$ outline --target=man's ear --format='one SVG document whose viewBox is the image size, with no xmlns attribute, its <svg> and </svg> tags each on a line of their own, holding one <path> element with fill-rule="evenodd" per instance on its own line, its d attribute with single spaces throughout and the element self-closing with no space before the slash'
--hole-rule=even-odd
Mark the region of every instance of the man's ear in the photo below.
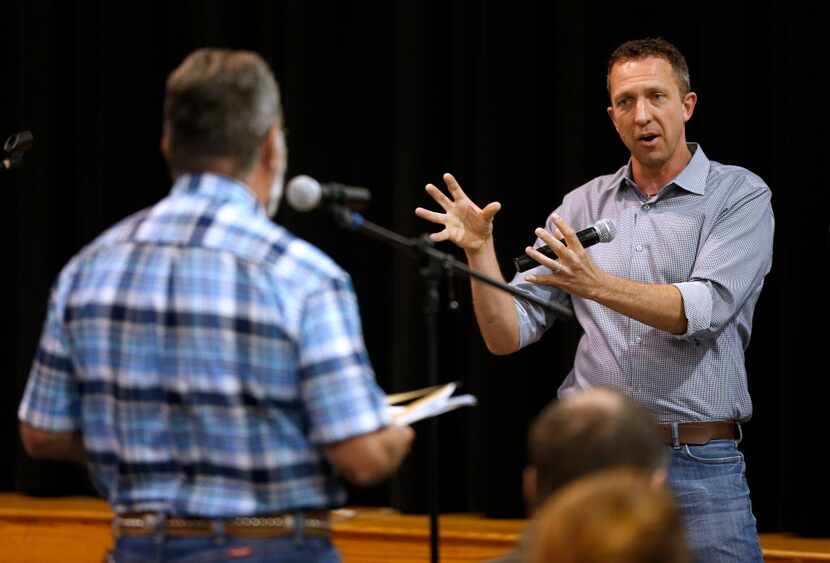
<svg viewBox="0 0 830 563">
<path fill-rule="evenodd" d="M 688 92 L 684 97 L 682 101 L 684 117 L 684 123 L 688 121 L 692 117 L 694 110 L 696 106 L 697 98 L 697 94 L 694 92 Z"/>
<path fill-rule="evenodd" d="M 284 133 L 277 123 L 270 128 L 261 148 L 261 160 L 268 170 L 274 170 L 280 167 L 286 160 L 286 146 L 284 138 Z"/>
<path fill-rule="evenodd" d="M 165 159 L 169 162 L 169 148 L 170 143 L 169 138 L 169 132 L 167 126 L 164 126 L 162 136 L 160 142 L 160 149 Z"/>
</svg>

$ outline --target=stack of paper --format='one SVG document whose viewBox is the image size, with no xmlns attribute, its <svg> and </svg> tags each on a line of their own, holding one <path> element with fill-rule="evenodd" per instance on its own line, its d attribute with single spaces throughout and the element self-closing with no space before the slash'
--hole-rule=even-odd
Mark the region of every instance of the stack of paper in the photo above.
<svg viewBox="0 0 830 563">
<path fill-rule="evenodd" d="M 458 386 L 457 382 L 406 392 L 387 396 L 388 408 L 394 424 L 404 426 L 409 425 L 417 421 L 442 414 L 455 409 L 466 406 L 473 406 L 477 404 L 477 399 L 472 395 L 466 394 L 453 397 L 452 395 Z"/>
</svg>

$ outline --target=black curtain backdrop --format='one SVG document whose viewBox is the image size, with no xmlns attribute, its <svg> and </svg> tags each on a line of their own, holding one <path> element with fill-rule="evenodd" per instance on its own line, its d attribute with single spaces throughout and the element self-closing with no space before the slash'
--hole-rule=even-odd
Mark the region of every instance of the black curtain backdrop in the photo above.
<svg viewBox="0 0 830 563">
<path fill-rule="evenodd" d="M 765 1 L 688 5 L 608 5 L 599 2 L 303 1 L 5 2 L 0 24 L 2 55 L 0 139 L 24 128 L 33 131 L 36 141 L 21 170 L 1 173 L 7 278 L 5 393 L 0 394 L 4 451 L 0 488 L 42 495 L 93 494 L 82 468 L 26 459 L 17 436 L 16 412 L 43 321 L 50 286 L 64 262 L 113 222 L 164 197 L 171 183 L 159 151 L 164 79 L 189 51 L 205 45 L 255 49 L 271 63 L 282 88 L 290 154 L 288 177 L 301 173 L 372 188 L 374 197 L 365 217 L 409 237 L 433 230 L 413 215 L 415 206 L 431 204 L 422 187 L 451 170 L 476 202 L 502 201 L 495 228 L 496 244 L 506 277 L 513 275 L 511 263 L 566 192 L 593 177 L 616 170 L 628 157 L 606 115 L 605 64 L 612 49 L 627 39 L 659 35 L 677 44 L 687 57 L 699 102 L 687 138 L 700 142 L 711 159 L 748 167 L 771 185 L 777 224 L 774 265 L 757 308 L 747 363 L 756 416 L 745 428 L 744 448 L 759 530 L 830 535 L 824 494 L 827 473 L 820 461 L 828 370 L 822 328 L 827 325 L 825 265 L 829 238 L 825 189 L 827 7 Z M 520 473 L 525 461 L 527 424 L 550 399 L 571 365 L 580 328 L 573 322 L 555 325 L 542 341 L 510 357 L 493 357 L 484 348 L 473 317 L 467 280 L 449 283 L 462 307 L 440 315 L 440 380 L 459 380 L 481 405 L 440 417 L 441 505 L 443 512 L 472 511 L 495 517 L 522 517 Z M 325 213 L 299 215 L 283 207 L 276 220 L 323 249 L 352 274 L 359 299 L 367 344 L 381 386 L 389 393 L 425 385 L 424 327 L 417 262 L 411 257 L 358 234 L 341 232 Z M 426 512 L 426 430 L 416 425 L 419 441 L 396 479 L 383 486 L 351 492 L 351 504 L 392 505 L 407 512 Z"/>
</svg>

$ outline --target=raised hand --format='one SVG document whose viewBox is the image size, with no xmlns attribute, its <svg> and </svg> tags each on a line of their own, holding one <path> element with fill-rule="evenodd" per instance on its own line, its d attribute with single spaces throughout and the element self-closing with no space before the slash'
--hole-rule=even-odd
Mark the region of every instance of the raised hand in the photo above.
<svg viewBox="0 0 830 563">
<path fill-rule="evenodd" d="M 497 202 L 491 202 L 483 209 L 479 207 L 468 198 L 452 175 L 446 172 L 443 177 L 452 199 L 448 198 L 439 188 L 432 184 L 427 184 L 426 191 L 446 213 L 435 212 L 419 207 L 414 210 L 417 216 L 434 223 L 444 225 L 444 229 L 430 235 L 431 240 L 438 242 L 449 240 L 466 251 L 477 252 L 492 236 L 493 218 L 502 206 Z"/>
<path fill-rule="evenodd" d="M 551 259 L 531 247 L 525 248 L 526 254 L 550 270 L 550 274 L 527 275 L 525 279 L 530 282 L 556 286 L 572 294 L 591 299 L 598 297 L 600 290 L 607 281 L 607 275 L 593 262 L 581 243 L 574 229 L 556 213 L 552 217 L 556 228 L 553 234 L 542 228 L 536 228 L 535 233 L 557 256 L 558 260 Z M 560 241 L 566 240 L 567 246 Z"/>
</svg>

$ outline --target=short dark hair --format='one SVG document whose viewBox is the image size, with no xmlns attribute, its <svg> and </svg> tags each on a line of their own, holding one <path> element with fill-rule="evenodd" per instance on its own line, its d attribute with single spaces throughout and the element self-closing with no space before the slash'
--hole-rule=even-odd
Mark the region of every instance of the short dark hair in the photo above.
<svg viewBox="0 0 830 563">
<path fill-rule="evenodd" d="M 611 389 L 599 388 L 553 401 L 533 421 L 529 434 L 530 464 L 536 468 L 536 505 L 540 504 L 551 493 L 578 478 L 598 470 L 614 467 L 629 466 L 653 473 L 667 464 L 667 450 L 659 438 L 656 421 L 650 412 L 633 400 Z"/>
<path fill-rule="evenodd" d="M 260 56 L 252 52 L 207 48 L 197 50 L 188 56 L 168 77 L 164 107 L 164 119 L 168 142 L 168 160 L 173 171 L 187 171 L 205 169 L 215 159 L 223 158 L 232 160 L 235 175 L 247 173 L 253 166 L 260 153 L 260 148 L 272 126 L 281 120 L 279 89 L 270 68 Z"/>
<path fill-rule="evenodd" d="M 609 58 L 607 70 L 606 85 L 610 96 L 610 77 L 613 66 L 618 63 L 633 60 L 639 60 L 650 57 L 655 57 L 664 59 L 671 64 L 682 96 L 691 91 L 689 69 L 684 56 L 673 44 L 661 38 L 647 38 L 627 41 L 615 49 Z"/>
</svg>

